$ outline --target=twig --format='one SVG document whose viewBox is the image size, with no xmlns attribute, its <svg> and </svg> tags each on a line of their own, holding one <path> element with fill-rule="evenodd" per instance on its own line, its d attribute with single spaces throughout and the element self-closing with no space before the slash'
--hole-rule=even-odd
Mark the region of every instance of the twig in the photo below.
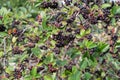
<svg viewBox="0 0 120 80">
<path fill-rule="evenodd" d="M 19 36 L 19 37 L 23 35 L 22 34 L 28 29 L 26 27 Z"/>
<path fill-rule="evenodd" d="M 4 70 L 6 66 L 6 53 L 7 55 L 6 50 L 6 36 L 3 40 L 4 46 L 4 52 L 3 65 Z M 4 72 L 4 77 L 5 75 L 5 70 Z"/>
</svg>

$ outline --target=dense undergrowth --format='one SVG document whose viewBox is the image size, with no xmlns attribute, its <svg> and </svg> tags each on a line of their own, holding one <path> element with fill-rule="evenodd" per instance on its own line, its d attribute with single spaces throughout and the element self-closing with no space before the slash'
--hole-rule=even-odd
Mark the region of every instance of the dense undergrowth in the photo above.
<svg viewBox="0 0 120 80">
<path fill-rule="evenodd" d="M 0 0 L 0 80 L 119 80 L 120 78 L 120 20 L 120 7 L 119 3 L 104 3 L 102 4 L 98 2 L 94 3 L 95 2 L 89 2 L 85 3 L 80 0 L 67 1 L 62 5 L 61 1 L 28 0 L 10 0 L 8 1 L 4 0 Z"/>
</svg>

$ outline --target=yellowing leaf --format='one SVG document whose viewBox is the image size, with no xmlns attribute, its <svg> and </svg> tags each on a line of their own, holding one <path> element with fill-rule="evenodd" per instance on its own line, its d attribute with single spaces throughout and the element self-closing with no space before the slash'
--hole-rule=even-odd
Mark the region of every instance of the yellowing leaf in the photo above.
<svg viewBox="0 0 120 80">
<path fill-rule="evenodd" d="M 17 39 L 17 37 L 13 37 L 12 40 L 13 43 L 15 43 Z"/>
</svg>

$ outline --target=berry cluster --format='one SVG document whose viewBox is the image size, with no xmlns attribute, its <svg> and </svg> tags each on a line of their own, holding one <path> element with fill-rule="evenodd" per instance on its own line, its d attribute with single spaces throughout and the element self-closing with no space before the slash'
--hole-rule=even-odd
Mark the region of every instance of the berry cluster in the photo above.
<svg viewBox="0 0 120 80">
<path fill-rule="evenodd" d="M 71 4 L 72 2 L 72 0 L 64 0 L 66 5 L 67 6 Z"/>
<path fill-rule="evenodd" d="M 57 69 L 53 67 L 53 65 L 52 64 L 48 64 L 48 68 L 49 72 L 53 73 L 57 71 Z"/>
<path fill-rule="evenodd" d="M 56 35 L 53 35 L 53 39 L 56 40 L 57 44 L 56 42 L 56 47 L 63 47 L 69 43 L 70 42 L 74 40 L 75 38 L 75 36 L 71 34 L 67 35 L 63 35 L 62 32 L 60 32 Z"/>
<path fill-rule="evenodd" d="M 29 41 L 33 43 L 37 43 L 40 39 L 39 36 L 30 36 L 28 37 L 27 37 Z"/>
<path fill-rule="evenodd" d="M 58 8 L 58 3 L 54 1 L 52 2 L 47 2 L 45 1 L 41 3 L 41 7 L 44 8 L 49 8 L 49 7 L 54 9 L 57 8 Z"/>
<path fill-rule="evenodd" d="M 22 73 L 19 69 L 15 69 L 14 71 L 14 75 L 13 73 L 15 79 L 20 79 L 22 77 Z"/>
<path fill-rule="evenodd" d="M 90 14 L 90 11 L 88 7 L 85 6 L 80 8 L 80 12 L 83 16 L 86 20 L 87 19 L 89 14 Z"/>
<path fill-rule="evenodd" d="M 20 24 L 20 21 L 16 20 L 13 20 L 12 25 L 12 27 L 15 27 Z"/>
<path fill-rule="evenodd" d="M 15 54 L 19 54 L 23 53 L 23 49 L 22 51 L 18 46 L 14 47 L 13 46 L 12 53 Z"/>
<path fill-rule="evenodd" d="M 46 50 L 48 49 L 48 47 L 44 45 L 39 47 L 41 48 L 39 49 Z"/>
<path fill-rule="evenodd" d="M 108 9 L 103 9 L 103 14 L 101 16 L 101 14 L 97 16 L 97 20 L 100 20 L 108 24 L 109 24 L 110 20 L 109 16 L 110 14 L 110 10 Z"/>
<path fill-rule="evenodd" d="M 78 12 L 79 11 L 75 11 L 70 18 L 66 20 L 67 24 L 69 24 L 73 22 L 74 22 L 75 18 L 76 20 L 76 15 Z"/>
</svg>

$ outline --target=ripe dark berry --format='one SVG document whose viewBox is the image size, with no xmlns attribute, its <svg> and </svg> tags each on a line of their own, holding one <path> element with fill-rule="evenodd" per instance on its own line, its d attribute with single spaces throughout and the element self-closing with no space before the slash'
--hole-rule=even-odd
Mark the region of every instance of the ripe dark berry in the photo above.
<svg viewBox="0 0 120 80">
<path fill-rule="evenodd" d="M 89 50 L 90 52 L 90 54 L 92 54 L 97 51 L 97 48 L 96 47 Z"/>
<path fill-rule="evenodd" d="M 118 38 L 117 34 L 116 36 L 115 34 L 112 38 L 113 41 L 116 41 Z"/>
<path fill-rule="evenodd" d="M 75 11 L 70 18 L 66 20 L 67 24 L 69 24 L 73 22 L 74 22 L 75 18 L 76 20 L 76 15 L 78 11 Z"/>
<path fill-rule="evenodd" d="M 82 27 L 86 30 L 90 28 L 90 25 L 88 24 L 86 24 Z"/>
<path fill-rule="evenodd" d="M 75 36 L 71 34 L 67 35 L 63 35 L 62 32 L 60 32 L 56 35 L 53 35 L 54 40 L 57 42 L 56 45 L 56 47 L 63 47 L 69 43 L 69 42 L 74 40 L 75 38 Z"/>
<path fill-rule="evenodd" d="M 59 54 L 60 53 L 60 49 L 56 47 L 56 48 L 53 49 L 53 51 L 55 54 Z"/>
<path fill-rule="evenodd" d="M 98 78 L 101 74 L 101 71 L 96 70 L 94 73 Z"/>
<path fill-rule="evenodd" d="M 40 46 L 40 49 L 45 50 L 49 49 L 47 47 L 43 45 L 44 46 Z"/>
<path fill-rule="evenodd" d="M 23 31 L 24 30 L 20 30 L 16 28 L 13 28 L 12 31 L 12 35 L 14 36 L 18 36 L 16 37 L 20 36 Z M 23 35 L 23 34 L 22 33 L 22 35 Z"/>
<path fill-rule="evenodd" d="M 15 19 L 12 23 L 12 27 L 16 27 L 15 26 L 20 24 L 20 21 L 16 20 Z"/>
<path fill-rule="evenodd" d="M 66 28 L 67 33 L 68 32 L 72 32 L 72 28 Z"/>
<path fill-rule="evenodd" d="M 56 42 L 56 47 L 64 47 L 65 46 L 64 42 L 58 42 L 57 44 Z"/>
<path fill-rule="evenodd" d="M 92 35 L 88 35 L 85 37 L 89 40 L 93 39 L 92 38 Z"/>
<path fill-rule="evenodd" d="M 76 2 L 75 1 L 74 6 L 78 7 L 79 4 Z"/>
<path fill-rule="evenodd" d="M 0 30 L 1 32 L 5 31 L 6 27 L 2 24 L 0 24 Z"/>
<path fill-rule="evenodd" d="M 24 52 L 17 46 L 15 47 L 13 47 L 12 52 L 14 54 L 20 54 Z"/>
<path fill-rule="evenodd" d="M 72 18 L 68 19 L 66 21 L 68 24 L 73 22 L 75 20 Z"/>
<path fill-rule="evenodd" d="M 41 3 L 41 7 L 44 8 L 49 8 L 49 7 L 54 9 L 58 7 L 58 3 L 54 1 L 55 2 L 47 2 L 45 1 Z"/>
<path fill-rule="evenodd" d="M 80 12 L 84 14 L 89 14 L 90 12 L 88 8 L 87 7 L 83 7 L 79 10 L 82 10 Z"/>
<path fill-rule="evenodd" d="M 50 62 L 48 65 L 49 68 L 53 66 Z"/>
<path fill-rule="evenodd" d="M 91 24 L 95 24 L 99 21 L 97 21 L 97 17 L 93 16 L 89 16 L 89 21 Z"/>
<path fill-rule="evenodd" d="M 23 64 L 18 64 L 18 67 L 20 67 L 20 70 L 25 70 L 26 64 L 22 63 Z"/>
<path fill-rule="evenodd" d="M 84 18 L 87 19 L 88 17 L 88 13 L 89 15 L 90 11 L 88 8 L 84 7 L 83 6 L 80 10 L 81 13 Z"/>
<path fill-rule="evenodd" d="M 67 37 L 69 37 L 66 39 L 73 41 L 75 38 L 75 36 L 71 34 L 70 33 Z"/>
<path fill-rule="evenodd" d="M 58 3 L 54 1 L 53 3 L 52 1 L 52 5 L 49 7 L 54 9 L 58 7 Z"/>
<path fill-rule="evenodd" d="M 72 66 L 71 65 L 68 65 L 64 66 L 66 70 L 72 71 Z"/>
<path fill-rule="evenodd" d="M 97 18 L 97 20 L 103 20 L 104 18 L 104 16 L 102 15 L 98 15 Z"/>
<path fill-rule="evenodd" d="M 58 28 L 60 28 L 62 25 L 62 23 L 56 22 L 53 24 Z"/>
<path fill-rule="evenodd" d="M 48 3 L 44 1 L 44 2 L 41 3 L 41 7 L 44 8 L 48 8 L 50 4 L 51 3 Z"/>
<path fill-rule="evenodd" d="M 22 73 L 19 69 L 15 69 L 14 72 L 14 76 L 16 79 L 20 79 L 22 77 Z"/>
<path fill-rule="evenodd" d="M 72 0 L 64 0 L 66 5 L 68 6 L 69 5 L 72 3 Z"/>
<path fill-rule="evenodd" d="M 37 73 L 38 73 L 44 69 L 44 67 L 38 67 L 37 69 Z"/>
<path fill-rule="evenodd" d="M 75 31 L 74 29 L 75 34 L 80 34 L 80 29 L 76 29 Z"/>
</svg>

